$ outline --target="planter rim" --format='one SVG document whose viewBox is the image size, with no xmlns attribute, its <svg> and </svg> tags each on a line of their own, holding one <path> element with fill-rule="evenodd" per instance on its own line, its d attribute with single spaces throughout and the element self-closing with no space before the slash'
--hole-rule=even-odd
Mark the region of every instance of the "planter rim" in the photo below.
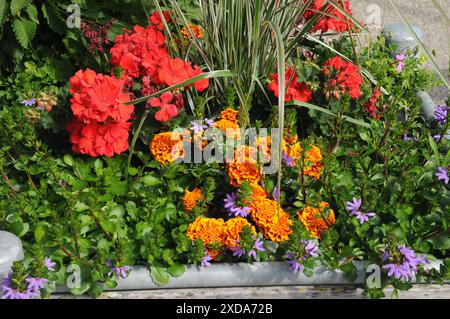
<svg viewBox="0 0 450 319">
<path fill-rule="evenodd" d="M 141 290 L 191 288 L 241 287 L 262 286 L 298 286 L 321 285 L 359 285 L 364 284 L 366 277 L 366 268 L 369 262 L 365 261 L 352 261 L 357 270 L 357 276 L 356 280 L 352 282 L 346 279 L 343 272 L 337 269 L 331 270 L 324 267 L 315 267 L 313 276 L 309 277 L 305 276 L 302 272 L 296 273 L 289 271 L 288 266 L 285 262 L 261 262 L 249 264 L 250 263 L 221 263 L 213 264 L 209 267 L 205 268 L 193 265 L 186 265 L 186 271 L 181 277 L 171 277 L 170 281 L 167 285 L 161 286 L 154 283 L 150 275 L 149 269 L 144 266 L 131 266 L 132 270 L 126 279 L 119 278 L 117 287 L 112 289 L 104 286 L 104 291 Z M 439 260 L 431 262 L 427 265 L 427 269 L 439 269 L 443 262 Z M 67 287 L 59 286 L 55 293 L 64 293 L 70 291 Z M 420 283 L 414 279 L 411 283 Z M 373 273 L 373 270 L 367 273 Z"/>
</svg>

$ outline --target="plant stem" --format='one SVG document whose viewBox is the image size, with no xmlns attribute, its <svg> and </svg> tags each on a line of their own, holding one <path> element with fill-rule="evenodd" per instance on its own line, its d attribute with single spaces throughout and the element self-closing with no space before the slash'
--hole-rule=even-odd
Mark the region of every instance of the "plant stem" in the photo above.
<svg viewBox="0 0 450 319">
<path fill-rule="evenodd" d="M 131 165 L 132 158 L 134 151 L 135 145 L 139 136 L 140 132 L 142 129 L 144 123 L 150 112 L 150 110 L 148 109 L 146 109 L 143 115 L 135 132 L 134 133 L 132 141 L 129 152 L 128 161 L 125 174 L 128 178 L 128 171 Z"/>
</svg>

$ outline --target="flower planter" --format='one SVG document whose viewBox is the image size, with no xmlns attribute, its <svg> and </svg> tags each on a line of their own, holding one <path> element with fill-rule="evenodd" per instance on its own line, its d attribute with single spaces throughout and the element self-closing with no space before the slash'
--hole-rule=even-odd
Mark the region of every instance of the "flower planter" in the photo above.
<svg viewBox="0 0 450 319">
<path fill-rule="evenodd" d="M 339 270 L 330 270 L 323 267 L 317 267 L 314 272 L 313 276 L 309 277 L 305 276 L 302 272 L 295 273 L 288 270 L 288 265 L 284 262 L 263 262 L 250 264 L 248 263 L 233 263 L 213 264 L 207 268 L 191 265 L 186 265 L 186 272 L 179 278 L 172 277 L 168 285 L 160 286 L 154 283 L 151 278 L 149 269 L 143 266 L 134 266 L 126 279 L 120 279 L 117 287 L 112 289 L 104 287 L 106 291 L 121 290 L 140 290 L 163 289 L 186 288 L 202 288 L 235 287 L 274 286 L 298 286 L 321 285 L 361 285 L 365 283 L 366 279 L 366 262 L 360 261 L 355 261 L 354 264 L 357 269 L 357 276 L 356 280 L 352 282 L 346 279 L 343 272 Z M 440 269 L 441 260 L 428 264 L 427 268 L 431 268 Z M 64 287 L 57 288 L 58 294 L 70 291 Z M 418 283 L 414 279 L 413 283 Z"/>
</svg>

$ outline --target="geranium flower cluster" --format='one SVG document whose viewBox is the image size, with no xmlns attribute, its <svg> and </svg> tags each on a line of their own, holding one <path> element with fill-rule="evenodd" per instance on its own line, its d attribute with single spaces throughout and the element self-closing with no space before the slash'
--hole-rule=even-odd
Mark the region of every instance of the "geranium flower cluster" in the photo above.
<svg viewBox="0 0 450 319">
<path fill-rule="evenodd" d="M 329 5 L 323 14 L 323 15 L 317 22 L 311 32 L 321 31 L 323 33 L 330 31 L 335 31 L 339 33 L 346 31 L 353 28 L 353 24 L 351 20 L 346 17 L 341 11 L 331 5 Z M 321 10 L 325 4 L 325 0 L 314 0 L 310 5 L 308 9 L 302 17 L 307 21 L 313 17 L 318 14 L 322 14 Z M 343 8 L 339 0 L 336 4 L 341 7 L 347 14 L 352 15 L 352 12 L 349 1 L 345 0 Z M 302 1 L 306 4 L 307 0 Z"/>
<path fill-rule="evenodd" d="M 285 81 L 287 87 L 285 94 L 285 100 L 288 101 L 295 100 L 299 101 L 306 102 L 310 101 L 312 97 L 312 92 L 304 82 L 298 82 L 298 76 L 295 71 L 294 67 L 288 67 L 285 72 Z M 278 74 L 271 74 L 270 77 L 271 81 L 268 86 L 269 90 L 273 92 L 276 97 L 279 97 L 279 89 Z"/>
<path fill-rule="evenodd" d="M 124 71 L 124 75 L 130 82 L 135 78 L 143 77 L 142 94 L 147 95 L 155 92 L 162 86 L 172 86 L 182 82 L 202 73 L 198 66 L 178 58 L 172 58 L 169 53 L 166 47 L 166 39 L 164 35 L 161 31 L 164 28 L 163 21 L 159 12 L 154 12 L 149 19 L 151 25 L 144 27 L 137 25 L 134 28 L 115 38 L 115 44 L 111 49 L 111 65 L 120 67 Z M 180 109 L 184 106 L 184 102 L 180 101 L 181 95 L 168 92 L 159 98 L 155 98 L 149 101 L 149 106 L 160 108 L 155 117 L 159 122 L 166 122 L 178 115 Z M 194 83 L 194 87 L 200 92 L 205 90 L 208 86 L 208 79 L 203 79 Z M 166 22 L 170 22 L 170 13 L 167 11 L 163 11 L 163 16 Z"/>
<path fill-rule="evenodd" d="M 327 80 L 324 85 L 324 93 L 328 100 L 332 96 L 339 100 L 340 100 L 342 94 L 349 94 L 352 99 L 358 99 L 361 95 L 360 85 L 364 82 L 356 67 L 353 63 L 344 61 L 341 57 L 337 56 L 325 61 L 323 72 L 327 78 Z"/>
<path fill-rule="evenodd" d="M 381 113 L 379 110 L 377 105 L 379 100 L 381 96 L 381 91 L 379 88 L 375 88 L 377 89 L 374 89 L 372 94 L 368 101 L 364 104 L 365 110 L 370 117 L 378 121 L 380 120 Z"/>
<path fill-rule="evenodd" d="M 68 124 L 67 128 L 71 135 L 70 139 L 73 151 L 82 154 L 86 154 L 94 157 L 101 156 L 111 157 L 124 152 L 128 149 L 128 140 L 131 124 L 130 120 L 134 111 L 134 106 L 124 104 L 130 100 L 130 96 L 123 91 L 125 81 L 118 79 L 113 76 L 109 76 L 97 73 L 89 69 L 85 70 L 79 70 L 70 80 L 70 93 L 72 93 L 71 106 L 73 117 L 73 121 Z"/>
</svg>

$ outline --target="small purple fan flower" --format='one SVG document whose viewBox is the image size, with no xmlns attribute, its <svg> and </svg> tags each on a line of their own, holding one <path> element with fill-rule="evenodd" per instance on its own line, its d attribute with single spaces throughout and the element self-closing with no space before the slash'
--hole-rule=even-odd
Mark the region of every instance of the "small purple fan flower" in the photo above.
<svg viewBox="0 0 450 319">
<path fill-rule="evenodd" d="M 288 253 L 285 257 L 286 261 L 289 265 L 289 270 L 293 271 L 295 273 L 303 271 L 303 267 L 302 262 L 312 257 L 319 257 L 318 248 L 313 241 L 309 240 L 301 240 L 301 244 L 303 245 L 303 253 L 299 256 L 301 257 L 297 258 L 295 253 L 293 252 Z"/>
<path fill-rule="evenodd" d="M 282 156 L 283 161 L 287 167 L 294 167 L 295 165 L 295 159 L 293 157 L 287 156 L 288 155 L 284 152 L 283 151 Z"/>
<path fill-rule="evenodd" d="M 52 261 L 52 259 L 48 257 L 45 257 L 44 264 L 48 271 L 50 271 L 54 272 L 55 270 L 54 265 L 55 267 L 56 263 Z"/>
<path fill-rule="evenodd" d="M 20 102 L 22 105 L 29 106 L 34 106 L 32 105 L 36 104 L 36 99 L 34 98 L 27 100 L 26 99 Z"/>
<path fill-rule="evenodd" d="M 230 216 L 239 217 L 239 216 L 244 218 L 248 216 L 250 211 L 250 207 L 246 206 L 239 206 L 237 203 L 238 198 L 237 193 L 230 193 L 232 194 L 227 194 L 225 199 L 224 200 L 224 207 L 228 212 Z"/>
<path fill-rule="evenodd" d="M 262 238 L 257 238 L 253 246 L 253 249 L 249 251 L 248 256 L 253 257 L 256 262 L 257 258 L 257 251 L 265 251 L 264 247 L 263 246 L 264 243 L 263 242 L 261 239 Z"/>
<path fill-rule="evenodd" d="M 201 267 L 207 267 L 211 266 L 211 265 L 210 261 L 213 260 L 212 256 L 208 253 L 206 253 L 202 260 L 201 265 Z"/>
<path fill-rule="evenodd" d="M 360 199 L 352 198 L 354 199 L 350 202 L 348 201 L 344 204 L 346 204 L 346 210 L 350 212 L 359 211 L 360 207 L 362 203 L 362 200 Z"/>
<path fill-rule="evenodd" d="M 448 172 L 446 168 L 440 166 L 439 168 L 438 166 L 438 172 L 435 174 L 438 179 L 438 180 L 442 180 L 446 185 L 449 183 L 449 177 Z"/>
<path fill-rule="evenodd" d="M 108 259 L 107 261 L 107 265 L 110 267 L 110 271 L 108 274 L 108 276 L 112 276 L 114 273 L 118 278 L 122 277 L 120 278 L 126 279 L 129 271 L 131 270 L 131 268 L 130 266 L 126 266 L 116 267 L 113 265 L 112 261 Z"/>
<path fill-rule="evenodd" d="M 444 105 L 438 105 L 435 110 L 434 115 L 434 120 L 437 122 L 439 126 L 443 126 L 446 123 L 448 115 L 448 111 L 449 107 Z"/>
<path fill-rule="evenodd" d="M 383 263 L 390 261 L 390 263 L 385 264 L 381 267 L 386 270 L 389 277 L 393 277 L 397 279 L 407 281 L 413 278 L 414 275 L 417 271 L 419 265 L 423 265 L 429 262 L 422 256 L 416 255 L 414 251 L 404 245 L 399 245 L 396 249 L 394 256 L 386 251 L 383 253 L 382 258 Z"/>
</svg>

